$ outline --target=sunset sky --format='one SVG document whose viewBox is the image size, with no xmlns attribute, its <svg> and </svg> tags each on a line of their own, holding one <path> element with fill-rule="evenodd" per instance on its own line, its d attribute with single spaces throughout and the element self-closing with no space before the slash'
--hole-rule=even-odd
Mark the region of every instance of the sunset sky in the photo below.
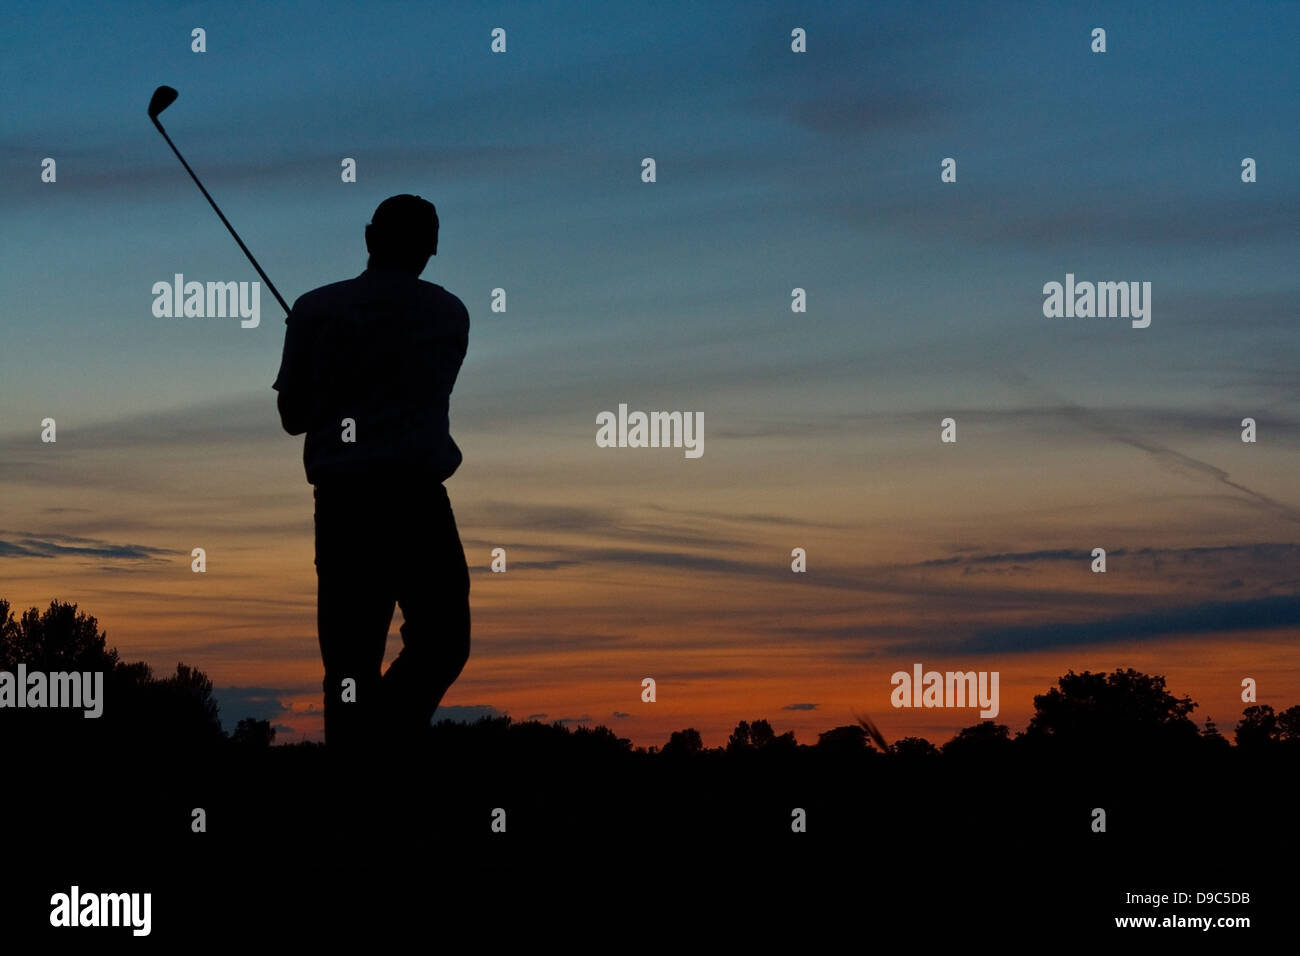
<svg viewBox="0 0 1300 956">
<path fill-rule="evenodd" d="M 471 313 L 469 351 L 452 399 L 451 424 L 465 462 L 447 484 L 472 572 L 472 657 L 439 712 L 603 724 L 645 746 L 691 725 L 718 746 L 738 720 L 764 717 L 802 741 L 868 713 L 888 738 L 919 734 L 940 742 L 979 719 L 976 709 L 892 709 L 890 674 L 912 668 L 1001 672 L 1001 722 L 1023 728 L 1033 700 L 1065 672 L 1130 667 L 1162 675 L 1227 731 L 1241 714 L 1241 678 L 1257 679 L 1261 703 L 1300 704 L 1300 271 L 1299 6 L 1191 4 L 1043 6 L 919 4 L 378 4 L 365 13 L 326 4 L 69 5 L 65 16 L 15 6 L 0 41 L 6 119 L 0 141 L 0 594 L 19 610 L 63 599 L 95 615 L 123 656 L 168 672 L 181 660 L 214 679 L 227 730 L 244 715 L 271 719 L 285 742 L 321 736 L 311 489 L 302 473 L 302 439 L 281 432 L 273 393 L 285 323 L 267 289 L 255 330 L 234 319 L 155 318 L 151 285 L 179 273 L 198 281 L 258 278 L 144 114 L 157 84 L 180 89 L 165 126 L 286 298 L 362 271 L 364 225 L 380 199 L 410 191 L 437 203 L 440 252 L 422 276 L 457 293 Z M 704 453 L 596 447 L 596 414 L 618 408 L 704 412 Z M 1151 327 L 1119 319 L 1044 318 L 1042 286 L 1077 280 L 1152 282 Z M 494 547 L 508 551 L 508 573 L 488 573 Z M 358 183 L 340 182 L 341 158 L 357 159 Z M 957 444 L 939 442 L 942 418 L 957 420 Z M 507 53 L 489 52 L 492 28 L 507 29 Z M 206 548 L 208 572 L 191 573 L 191 548 Z M 807 574 L 790 572 L 794 547 L 808 550 Z M 807 289 L 808 312 L 791 313 L 792 288 Z M 957 183 L 939 182 L 944 157 L 957 159 Z M 1108 550 L 1107 573 L 1089 571 L 1094 547 Z M 1107 53 L 1089 52 L 1095 26 L 1107 29 Z M 40 182 L 42 158 L 57 160 L 57 183 Z M 641 678 L 656 678 L 658 701 L 641 702 Z M 1241 182 L 1242 157 L 1257 160 L 1258 182 Z M 1258 443 L 1240 441 L 1245 416 L 1258 421 Z M 206 29 L 207 53 L 190 52 L 192 28 Z M 793 28 L 806 29 L 808 53 L 790 52 Z M 57 443 L 39 440 L 44 417 L 57 420 Z M 657 183 L 640 181 L 645 156 L 657 160 Z M 508 312 L 489 310 L 495 287 L 507 290 Z"/>
</svg>

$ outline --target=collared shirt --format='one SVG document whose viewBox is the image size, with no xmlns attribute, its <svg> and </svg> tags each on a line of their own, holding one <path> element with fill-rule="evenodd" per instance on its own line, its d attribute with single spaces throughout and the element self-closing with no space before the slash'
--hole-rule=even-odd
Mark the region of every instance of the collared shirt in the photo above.
<svg viewBox="0 0 1300 956">
<path fill-rule="evenodd" d="M 407 477 L 440 482 L 453 475 L 463 458 L 449 431 L 449 398 L 467 349 L 469 321 L 467 309 L 458 297 L 405 271 L 370 267 L 358 277 L 318 288 L 298 298 L 288 316 L 281 369 L 273 387 L 280 392 L 281 423 L 290 434 L 306 434 L 303 457 L 308 482 L 315 485 Z"/>
</svg>

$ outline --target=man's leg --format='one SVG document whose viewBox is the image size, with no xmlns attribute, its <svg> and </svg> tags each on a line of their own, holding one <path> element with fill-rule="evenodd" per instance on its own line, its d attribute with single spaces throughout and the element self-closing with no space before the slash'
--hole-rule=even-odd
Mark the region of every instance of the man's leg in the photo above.
<svg viewBox="0 0 1300 956">
<path fill-rule="evenodd" d="M 405 618 L 401 630 L 403 648 L 384 676 L 384 688 L 393 731 L 405 737 L 418 736 L 426 728 L 445 693 L 460 674 L 468 658 L 470 647 L 469 571 L 446 490 L 441 484 L 421 492 L 422 501 L 410 505 L 416 516 L 405 538 L 405 555 L 397 598 Z"/>
<path fill-rule="evenodd" d="M 387 635 L 395 604 L 395 583 L 385 574 L 386 550 L 382 537 L 383 526 L 366 497 L 333 489 L 316 491 L 316 562 L 318 578 L 318 633 L 324 671 L 325 729 L 327 745 L 334 749 L 353 749 L 374 739 L 380 730 L 382 682 L 381 671 Z M 343 683 L 349 678 L 355 681 L 354 692 L 345 701 Z"/>
</svg>

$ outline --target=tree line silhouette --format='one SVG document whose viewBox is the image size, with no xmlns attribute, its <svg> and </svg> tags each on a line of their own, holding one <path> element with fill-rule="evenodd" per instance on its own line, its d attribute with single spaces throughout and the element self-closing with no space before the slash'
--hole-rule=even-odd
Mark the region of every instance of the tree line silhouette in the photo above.
<svg viewBox="0 0 1300 956">
<path fill-rule="evenodd" d="M 32 750 L 51 745 L 102 744 L 110 740 L 130 740 L 134 745 L 164 749 L 172 747 L 207 748 L 229 742 L 238 745 L 269 745 L 275 734 L 268 721 L 241 720 L 230 736 L 223 731 L 212 681 L 200 670 L 179 662 L 173 674 L 158 678 L 146 662 L 123 662 L 116 648 L 107 645 L 107 632 L 101 632 L 96 618 L 79 611 L 77 605 L 54 601 L 43 612 L 32 606 L 15 619 L 9 602 L 0 597 L 0 670 L 15 673 L 21 663 L 29 672 L 101 672 L 104 676 L 103 690 L 104 706 L 101 716 L 86 720 L 81 709 L 7 708 L 0 710 L 0 739 L 10 746 L 20 745 Z"/>
<path fill-rule="evenodd" d="M 241 718 L 230 734 L 223 729 L 211 681 L 202 671 L 180 662 L 173 674 L 158 678 L 145 662 L 123 662 L 94 617 L 78 610 L 78 605 L 54 601 L 43 612 L 32 606 L 15 619 L 10 603 L 0 597 L 0 670 L 15 672 L 21 662 L 30 671 L 104 672 L 106 705 L 102 717 L 86 721 L 79 710 L 0 709 L 0 739 L 33 747 L 84 740 L 128 739 L 138 746 L 204 748 L 225 745 L 253 750 L 272 746 L 276 732 L 268 720 Z M 1190 717 L 1197 703 L 1170 693 L 1163 678 L 1128 669 L 1107 674 L 1069 671 L 1053 688 L 1034 698 L 1035 711 L 1027 727 L 1013 736 L 1008 725 L 984 721 L 963 729 L 941 746 L 918 736 L 905 736 L 887 745 L 868 718 L 819 733 L 815 749 L 821 753 L 846 759 L 870 755 L 913 760 L 936 757 L 1009 758 L 1021 753 L 1106 751 L 1111 754 L 1163 752 L 1213 754 L 1231 746 L 1211 718 L 1199 727 Z M 723 747 L 708 748 L 695 728 L 673 731 L 664 746 L 634 747 L 606 726 L 572 728 L 499 716 L 466 725 L 440 720 L 429 732 L 445 752 L 481 747 L 520 751 L 569 749 L 582 757 L 631 753 L 671 760 L 778 759 L 811 749 L 789 732 L 777 735 L 767 719 L 740 720 Z M 1300 704 L 1278 712 L 1267 703 L 1246 706 L 1233 732 L 1237 748 L 1252 751 L 1280 748 L 1300 753 Z"/>
</svg>

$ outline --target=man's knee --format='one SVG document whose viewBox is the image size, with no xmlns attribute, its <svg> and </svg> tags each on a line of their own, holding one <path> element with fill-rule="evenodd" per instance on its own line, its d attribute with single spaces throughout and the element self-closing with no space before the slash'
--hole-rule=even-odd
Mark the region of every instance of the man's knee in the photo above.
<svg viewBox="0 0 1300 956">
<path fill-rule="evenodd" d="M 377 704 L 382 685 L 378 671 L 374 675 L 362 674 L 352 670 L 331 671 L 327 669 L 322 685 L 327 711 L 331 709 L 339 710 L 352 709 L 364 711 Z"/>
</svg>

